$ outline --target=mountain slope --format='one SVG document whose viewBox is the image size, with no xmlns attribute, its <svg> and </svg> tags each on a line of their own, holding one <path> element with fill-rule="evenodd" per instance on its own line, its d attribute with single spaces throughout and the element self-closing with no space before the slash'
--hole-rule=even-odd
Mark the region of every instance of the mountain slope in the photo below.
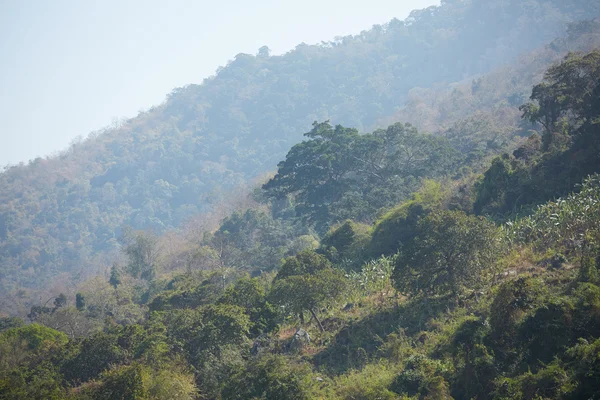
<svg viewBox="0 0 600 400">
<path fill-rule="evenodd" d="M 594 1 L 569 0 L 492 1 L 475 0 L 471 1 L 444 1 L 442 5 L 415 12 L 405 21 L 394 20 L 353 37 L 347 37 L 317 46 L 302 45 L 282 56 L 270 56 L 264 47 L 257 56 L 240 54 L 230 63 L 200 85 L 192 85 L 172 91 L 165 103 L 117 126 L 93 135 L 57 156 L 7 168 L 0 176 L 0 290 L 47 285 L 48 279 L 61 273 L 93 273 L 96 266 L 108 263 L 124 225 L 161 231 L 177 226 L 192 215 L 205 211 L 222 199 L 222 191 L 271 170 L 314 120 L 329 120 L 362 129 L 370 128 L 393 113 L 406 101 L 409 90 L 416 86 L 428 87 L 441 82 L 452 82 L 483 73 L 515 59 L 517 55 L 552 40 L 563 32 L 568 22 L 600 15 L 600 6 Z M 569 48 L 555 50 L 558 55 Z"/>
</svg>

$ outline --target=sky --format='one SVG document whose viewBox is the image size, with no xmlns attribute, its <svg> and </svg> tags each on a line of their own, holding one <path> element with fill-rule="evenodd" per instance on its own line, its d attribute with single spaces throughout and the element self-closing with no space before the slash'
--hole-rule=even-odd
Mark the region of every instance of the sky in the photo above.
<svg viewBox="0 0 600 400">
<path fill-rule="evenodd" d="M 195 0 L 0 0 L 0 166 L 25 162 L 40 156 L 44 157 L 65 149 L 76 138 L 110 125 L 114 120 L 136 116 L 138 112 L 163 102 L 172 89 L 192 83 L 200 83 L 239 53 L 256 54 L 260 46 L 267 45 L 275 55 L 287 52 L 300 43 L 314 44 L 351 34 L 357 34 L 375 24 L 382 24 L 393 18 L 405 19 L 412 10 L 439 4 L 436 0 L 312 0 L 293 1 L 257 0 L 252 1 L 230 0 L 213 1 Z"/>
</svg>

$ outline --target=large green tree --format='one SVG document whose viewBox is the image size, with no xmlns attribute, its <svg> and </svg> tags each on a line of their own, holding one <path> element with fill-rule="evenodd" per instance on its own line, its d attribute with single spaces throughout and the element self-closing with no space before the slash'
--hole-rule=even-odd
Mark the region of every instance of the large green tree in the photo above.
<svg viewBox="0 0 600 400">
<path fill-rule="evenodd" d="M 331 224 L 347 219 L 362 221 L 371 221 L 379 209 L 392 206 L 405 198 L 418 187 L 420 178 L 444 175 L 452 170 L 458 155 L 444 139 L 420 133 L 409 124 L 396 124 L 369 134 L 359 134 L 357 130 L 338 126 L 333 127 L 327 122 L 315 123 L 311 131 L 304 135 L 309 139 L 293 147 L 280 164 L 276 176 L 264 185 L 267 197 L 274 199 L 292 196 L 296 214 L 314 225 L 323 234 Z"/>
<path fill-rule="evenodd" d="M 596 50 L 584 55 L 571 53 L 561 62 L 548 69 L 542 82 L 533 88 L 530 102 L 521 107 L 525 118 L 533 122 L 539 123 L 545 128 L 544 143 L 547 149 L 551 144 L 554 135 L 562 133 L 574 133 L 581 129 L 585 130 L 599 123 L 598 118 L 600 114 L 599 102 L 600 94 L 600 50 Z"/>
<path fill-rule="evenodd" d="M 460 211 L 450 211 L 444 210 L 433 212 L 419 221 L 415 237 L 402 248 L 393 275 L 394 285 L 400 292 L 413 294 L 424 293 L 451 293 L 457 296 L 461 289 L 467 286 L 471 287 L 481 281 L 487 269 L 493 265 L 498 255 L 499 245 L 498 230 L 491 222 L 479 217 L 469 216 Z"/>
</svg>

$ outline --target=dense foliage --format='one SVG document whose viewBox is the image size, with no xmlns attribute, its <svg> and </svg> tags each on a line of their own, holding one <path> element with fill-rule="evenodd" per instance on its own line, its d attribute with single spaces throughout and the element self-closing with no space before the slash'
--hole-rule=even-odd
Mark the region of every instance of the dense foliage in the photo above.
<svg viewBox="0 0 600 400">
<path fill-rule="evenodd" d="M 354 129 L 345 128 L 339 125 L 334 128 L 328 123 L 315 123 L 312 131 L 304 134 L 310 139 L 292 147 L 285 160 L 279 164 L 276 176 L 264 185 L 268 197 L 276 199 L 291 197 L 296 215 L 313 225 L 322 233 L 334 223 L 349 219 L 365 222 L 372 221 L 378 211 L 398 203 L 417 188 L 421 178 L 438 177 L 455 171 L 459 156 L 446 140 L 426 134 L 420 134 L 410 125 L 395 124 L 384 130 L 378 130 L 370 134 L 361 135 Z"/>
<path fill-rule="evenodd" d="M 600 96 L 600 51 L 596 50 L 586 55 L 570 54 L 565 61 L 550 68 L 541 83 L 534 87 L 530 102 L 522 106 L 524 117 L 535 123 L 539 123 L 542 128 L 540 134 L 531 137 L 525 144 L 515 151 L 512 158 L 507 154 L 495 160 L 478 185 L 475 210 L 481 213 L 502 214 L 511 212 L 516 213 L 524 206 L 546 201 L 558 195 L 563 195 L 569 192 L 588 175 L 597 171 L 600 144 L 599 140 Z"/>
<path fill-rule="evenodd" d="M 10 166 L 0 176 L 0 291 L 11 296 L 5 307 L 11 307 L 17 297 L 26 307 L 32 303 L 28 289 L 46 287 L 53 277 L 58 290 L 101 272 L 119 250 L 118 240 L 125 225 L 161 233 L 179 226 L 195 214 L 216 209 L 231 188 L 270 171 L 313 121 L 329 120 L 364 131 L 391 124 L 383 121 L 410 120 L 397 114 L 398 108 L 409 105 L 406 115 L 418 117 L 417 126 L 438 126 L 457 121 L 452 133 L 456 139 L 464 132 L 478 140 L 462 147 L 479 155 L 494 152 L 513 139 L 503 127 L 504 121 L 514 121 L 514 106 L 520 105 L 520 94 L 538 80 L 534 74 L 568 50 L 591 48 L 590 27 L 569 34 L 575 39 L 553 44 L 543 56 L 531 55 L 530 67 L 513 83 L 514 74 L 501 74 L 496 80 L 486 79 L 455 92 L 453 83 L 477 75 L 515 60 L 520 53 L 531 50 L 564 33 L 567 23 L 599 15 L 596 1 L 566 0 L 479 0 L 467 1 L 457 0 L 412 13 L 406 21 L 394 20 L 359 34 L 316 45 L 301 45 L 282 56 L 271 56 L 265 47 L 257 55 L 241 54 L 200 85 L 192 85 L 172 91 L 165 103 L 74 143 L 69 150 L 52 157 L 35 159 L 26 165 Z M 428 104 L 426 114 L 422 109 L 421 92 L 434 85 L 433 98 L 441 88 L 449 100 L 437 105 Z M 495 130 L 489 132 L 477 124 L 457 123 L 482 107 Z M 490 109 L 511 98 L 503 118 L 490 118 Z M 350 210 L 334 219 L 352 217 L 361 210 Z M 348 202 L 356 204 L 356 194 L 349 193 Z M 363 217 L 371 217 L 375 210 L 369 209 Z"/>
<path fill-rule="evenodd" d="M 442 137 L 418 132 L 412 125 L 398 124 L 366 134 L 328 122 L 316 123 L 305 141 L 293 147 L 271 180 L 257 186 L 214 225 L 197 217 L 185 231 L 163 233 L 125 228 L 111 239 L 120 251 L 104 274 L 62 286 L 26 309 L 27 319 L 0 316 L 0 399 L 343 399 L 491 399 L 594 399 L 600 390 L 600 163 L 597 159 L 599 55 L 598 51 L 572 55 L 550 68 L 523 108 L 523 127 L 513 127 L 502 135 L 475 116 L 462 122 L 467 135 L 461 137 L 457 124 Z M 481 2 L 446 1 L 405 25 L 410 27 L 436 20 L 434 11 L 486 8 Z M 3 218 L 3 246 L 15 246 L 14 225 L 20 216 Z M 567 7 L 592 11 L 595 5 L 545 2 L 544 11 Z M 550 175 L 549 165 L 561 165 L 572 179 Z M 536 7 L 537 1 L 519 2 L 519 7 Z M 514 155 L 491 156 L 514 148 Z M 269 59 L 264 48 L 257 58 Z"/>
</svg>

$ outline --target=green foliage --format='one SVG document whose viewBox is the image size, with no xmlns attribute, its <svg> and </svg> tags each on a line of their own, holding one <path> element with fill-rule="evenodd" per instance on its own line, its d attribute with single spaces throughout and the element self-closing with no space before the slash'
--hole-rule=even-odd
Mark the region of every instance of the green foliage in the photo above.
<svg viewBox="0 0 600 400">
<path fill-rule="evenodd" d="M 247 270 L 272 270 L 279 266 L 281 260 L 289 251 L 289 239 L 297 234 L 287 221 L 280 219 L 275 219 L 266 211 L 259 209 L 249 209 L 244 212 L 236 212 L 223 220 L 219 228 L 207 242 L 212 248 L 218 249 L 223 264 L 229 267 Z"/>
<path fill-rule="evenodd" d="M 133 277 L 144 279 L 149 281 L 154 279 L 158 265 L 158 238 L 153 234 L 145 232 L 137 232 L 129 229 L 124 232 L 122 239 L 124 246 L 124 253 L 128 258 L 128 262 L 124 270 Z M 111 283 L 114 286 L 118 285 L 118 278 L 113 279 L 112 270 L 111 273 Z"/>
<path fill-rule="evenodd" d="M 63 366 L 63 372 L 66 378 L 73 382 L 85 382 L 94 378 L 104 371 L 108 370 L 112 366 L 124 363 L 128 358 L 127 350 L 121 346 L 119 344 L 117 335 L 105 333 L 98 333 L 82 340 L 75 352 L 71 357 L 66 360 Z"/>
<path fill-rule="evenodd" d="M 370 221 L 379 209 L 395 205 L 415 188 L 419 178 L 440 176 L 449 172 L 455 162 L 456 154 L 445 140 L 426 134 L 420 134 L 410 125 L 395 124 L 384 130 L 379 130 L 369 134 L 361 135 L 354 129 L 345 128 L 339 125 L 334 128 L 327 122 L 315 123 L 312 130 L 304 135 L 310 139 L 293 147 L 284 161 L 279 164 L 278 174 L 263 186 L 268 197 L 276 199 L 292 195 L 295 203 L 296 214 L 316 226 L 318 231 L 325 232 L 329 226 L 344 219 Z"/>
<path fill-rule="evenodd" d="M 1 333 L 6 330 L 12 328 L 17 328 L 21 327 L 25 324 L 24 322 L 21 318 L 15 317 L 0 317 L 0 333 Z"/>
<path fill-rule="evenodd" d="M 514 399 L 563 398 L 580 398 L 578 397 L 571 397 L 573 388 L 573 384 L 567 372 L 558 363 L 554 363 L 534 374 L 528 372 L 514 379 L 504 379 L 502 383 L 498 382 L 498 387 L 494 393 L 490 396 L 493 399 Z"/>
<path fill-rule="evenodd" d="M 419 395 L 420 398 L 451 399 L 448 385 L 443 376 L 446 372 L 445 367 L 438 362 L 419 355 L 409 357 L 407 361 L 404 369 L 391 383 L 390 388 L 393 392 L 410 396 L 414 396 Z"/>
<path fill-rule="evenodd" d="M 316 320 L 321 330 L 324 330 L 316 313 L 321 308 L 325 308 L 337 303 L 347 291 L 348 285 L 347 279 L 342 271 L 329 267 L 326 262 L 320 264 L 305 264 L 298 268 L 286 262 L 280 272 L 284 272 L 281 277 L 278 273 L 269 296 L 273 303 L 283 307 L 286 313 L 299 315 L 303 324 L 303 311 L 309 311 Z M 323 257 L 319 255 L 315 255 L 317 259 Z"/>
<path fill-rule="evenodd" d="M 92 397 L 99 400 L 110 400 L 114 399 L 125 400 L 132 400 L 148 398 L 148 393 L 143 380 L 149 379 L 147 369 L 139 365 L 133 365 L 131 366 L 124 366 L 113 369 L 103 374 L 101 386 L 95 390 Z"/>
<path fill-rule="evenodd" d="M 412 239 L 415 234 L 415 230 L 419 220 L 433 210 L 440 207 L 446 195 L 443 190 L 440 183 L 432 180 L 425 180 L 420 190 L 412 195 L 412 199 L 402 203 L 391 210 L 378 220 L 374 227 L 370 241 L 367 248 L 370 256 L 391 255 L 395 254 L 402 245 Z"/>
<path fill-rule="evenodd" d="M 180 353 L 199 373 L 204 378 L 199 380 L 201 384 L 201 390 L 217 391 L 223 383 L 218 377 L 238 361 L 234 360 L 240 352 L 236 350 L 244 348 L 247 343 L 247 335 L 250 328 L 250 319 L 241 307 L 225 304 L 216 305 L 212 304 L 193 310 L 178 310 L 153 314 L 152 318 L 162 322 L 167 327 L 167 338 L 169 343 L 176 348 L 181 349 Z"/>
<path fill-rule="evenodd" d="M 84 311 L 86 307 L 86 303 L 84 294 L 78 293 L 76 295 L 76 306 L 77 310 L 82 311 Z"/>
<path fill-rule="evenodd" d="M 15 400 L 61 400 L 65 398 L 65 390 L 61 385 L 61 376 L 58 371 L 57 367 L 47 363 L 34 365 L 0 373 L 0 398 Z"/>
<path fill-rule="evenodd" d="M 600 333 L 600 287 L 587 282 L 578 285 L 572 294 L 575 304 L 575 312 L 573 316 L 577 336 L 588 339 L 592 338 Z"/>
<path fill-rule="evenodd" d="M 277 400 L 281 399 L 298 400 L 309 399 L 309 369 L 304 365 L 294 365 L 282 356 L 264 356 L 252 360 L 245 370 L 232 377 L 222 392 L 223 400 L 246 399 L 254 399 Z"/>
<path fill-rule="evenodd" d="M 60 345 L 66 344 L 67 340 L 67 336 L 63 333 L 36 323 L 33 323 L 28 325 L 19 327 L 11 328 L 1 333 L 0 336 L 3 340 L 8 340 L 23 341 L 28 349 L 34 351 L 39 349 L 44 345 L 48 343 L 54 343 Z"/>
<path fill-rule="evenodd" d="M 329 269 L 332 266 L 329 260 L 325 257 L 313 251 L 306 250 L 292 257 L 286 258 L 276 276 L 276 280 L 298 275 L 313 274 L 325 269 Z"/>
<path fill-rule="evenodd" d="M 166 366 L 154 372 L 148 385 L 148 394 L 151 399 L 162 400 L 193 400 L 198 398 L 198 391 L 195 384 L 193 375 L 187 372 L 178 370 L 177 368 L 168 368 L 172 366 Z"/>
<path fill-rule="evenodd" d="M 322 240 L 322 246 L 325 252 L 332 261 L 352 267 L 357 267 L 365 256 L 365 248 L 370 238 L 370 226 L 349 220 L 338 226 L 332 227 Z"/>
<path fill-rule="evenodd" d="M 596 50 L 586 54 L 570 54 L 562 62 L 555 65 L 548 70 L 542 82 L 534 87 L 531 96 L 532 101 L 521 108 L 526 119 L 543 125 L 541 144 L 539 137 L 535 136 L 514 153 L 515 159 L 506 155 L 495 161 L 477 186 L 477 197 L 474 210 L 479 213 L 492 214 L 518 213 L 529 207 L 568 193 L 587 176 L 598 172 L 597 152 L 600 147 L 599 136 L 600 72 L 600 51 Z"/>
<path fill-rule="evenodd" d="M 531 98 L 532 102 L 521 107 L 526 119 L 542 124 L 545 130 L 544 141 L 545 148 L 549 149 L 552 145 L 553 134 L 560 133 L 560 123 L 567 123 L 570 131 L 574 132 L 591 124 L 595 124 L 600 112 L 596 107 L 597 97 L 600 93 L 600 51 L 597 50 L 585 55 L 577 54 L 569 54 L 562 63 L 555 65 L 548 69 L 544 77 L 544 81 L 533 88 Z"/>
<path fill-rule="evenodd" d="M 250 318 L 252 326 L 251 333 L 256 336 L 259 333 L 270 332 L 276 329 L 278 325 L 279 315 L 278 310 L 267 301 L 266 291 L 259 279 L 242 278 L 233 285 L 228 288 L 219 300 L 220 303 L 230 304 L 235 306 L 242 307 Z"/>
<path fill-rule="evenodd" d="M 354 290 L 360 297 L 364 296 L 368 296 L 376 293 L 380 293 L 387 289 L 391 289 L 391 276 L 396 262 L 395 257 L 388 257 L 382 256 L 376 260 L 372 260 L 364 264 L 360 272 L 352 271 L 347 275 Z"/>
<path fill-rule="evenodd" d="M 183 284 L 171 290 L 161 291 L 150 303 L 148 308 L 152 311 L 159 311 L 173 309 L 195 308 L 213 303 L 223 294 L 226 286 L 231 279 L 226 276 L 226 272 L 222 270 L 220 271 L 213 271 L 202 275 L 199 283 L 193 282 Z"/>
<path fill-rule="evenodd" d="M 597 243 L 599 233 L 598 231 L 597 216 L 600 211 L 600 175 L 596 174 L 586 178 L 578 193 L 569 194 L 566 198 L 540 205 L 531 216 L 520 219 L 514 223 L 510 222 L 506 224 L 506 233 L 510 240 L 517 243 L 533 243 L 542 248 L 547 248 L 553 246 L 563 247 L 568 250 L 580 249 L 585 250 L 587 246 Z"/>
<path fill-rule="evenodd" d="M 518 328 L 520 321 L 527 312 L 535 308 L 541 301 L 541 297 L 543 293 L 542 287 L 540 282 L 529 278 L 519 278 L 519 279 L 502 284 L 494 298 L 490 311 L 490 315 L 491 337 L 496 345 L 498 358 L 502 361 L 508 363 L 512 361 L 516 355 L 516 347 Z"/>
<path fill-rule="evenodd" d="M 526 362 L 532 370 L 540 364 L 544 365 L 550 362 L 554 359 L 556 354 L 561 354 L 568 346 L 572 342 L 574 327 L 573 315 L 574 313 L 574 306 L 566 299 L 559 298 L 546 302 L 524 321 L 520 327 L 520 336 L 519 341 L 522 348 L 527 349 L 524 355 Z"/>
<path fill-rule="evenodd" d="M 592 398 L 598 394 L 600 390 L 600 360 L 598 357 L 600 350 L 600 338 L 588 343 L 585 339 L 580 339 L 578 343 L 566 352 L 568 365 L 571 367 L 576 384 L 572 394 L 572 398 Z"/>
<path fill-rule="evenodd" d="M 32 360 L 34 365 L 36 359 L 41 359 L 64 346 L 68 340 L 67 336 L 63 333 L 35 323 L 29 325 L 10 328 L 0 333 L 0 378 L 12 370 L 20 367 L 27 366 Z M 19 374 L 23 373 L 27 374 L 27 368 L 24 368 Z"/>
<path fill-rule="evenodd" d="M 397 399 L 397 395 L 388 388 L 394 377 L 394 370 L 382 363 L 380 364 L 370 364 L 359 371 L 353 371 L 349 374 L 338 377 L 335 381 L 335 391 L 337 398 L 345 400 L 366 400 L 373 399 L 390 400 Z"/>
<path fill-rule="evenodd" d="M 121 282 L 121 274 L 119 268 L 116 264 L 113 264 L 110 271 L 110 276 L 109 281 L 110 285 L 114 287 L 115 289 Z"/>
<path fill-rule="evenodd" d="M 484 219 L 466 215 L 460 211 L 435 211 L 419 221 L 416 228 L 416 236 L 403 247 L 398 257 L 393 275 L 394 285 L 401 292 L 415 295 L 421 293 L 441 293 L 450 292 L 457 296 L 463 287 L 472 287 L 482 282 L 499 255 L 499 241 L 496 227 Z"/>
<path fill-rule="evenodd" d="M 456 373 L 452 382 L 452 393 L 455 398 L 466 398 L 485 397 L 490 386 L 498 371 L 492 352 L 486 345 L 486 340 L 490 330 L 489 323 L 482 318 L 468 317 L 455 329 L 449 348 L 452 355 Z"/>
</svg>

